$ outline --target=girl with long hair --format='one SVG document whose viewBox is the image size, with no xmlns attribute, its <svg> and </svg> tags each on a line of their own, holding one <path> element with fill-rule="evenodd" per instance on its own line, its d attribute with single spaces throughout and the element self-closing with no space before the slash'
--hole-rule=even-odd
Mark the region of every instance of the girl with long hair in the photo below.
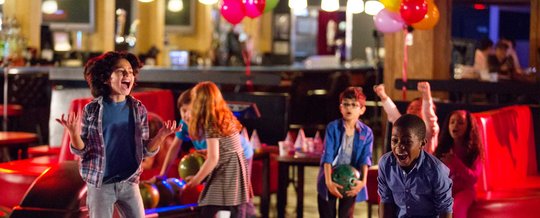
<svg viewBox="0 0 540 218">
<path fill-rule="evenodd" d="M 465 110 L 455 110 L 447 118 L 441 132 L 440 139 L 434 154 L 444 162 L 450 170 L 450 176 L 453 182 L 452 193 L 454 198 L 453 213 L 455 218 L 467 217 L 468 208 L 472 205 L 476 197 L 475 192 L 475 185 L 481 172 L 482 156 L 482 147 L 480 137 L 476 123 L 470 112 Z"/>
<path fill-rule="evenodd" d="M 246 217 L 247 204 L 253 195 L 250 182 L 248 178 L 247 163 L 242 147 L 239 133 L 242 126 L 233 114 L 224 100 L 220 91 L 214 83 L 208 82 L 201 82 L 194 87 L 191 92 L 191 117 L 188 122 L 189 134 L 193 140 L 198 140 L 205 139 L 207 143 L 207 158 L 197 174 L 190 178 L 187 186 L 192 187 L 198 185 L 204 180 L 207 181 L 199 199 L 199 206 L 202 206 L 201 211 L 201 217 L 213 217 L 219 210 L 227 210 L 231 212 L 231 217 Z"/>
</svg>

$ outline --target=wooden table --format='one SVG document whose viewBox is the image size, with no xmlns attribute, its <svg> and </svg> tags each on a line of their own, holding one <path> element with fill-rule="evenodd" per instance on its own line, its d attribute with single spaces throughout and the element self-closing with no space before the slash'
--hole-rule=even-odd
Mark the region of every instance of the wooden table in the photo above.
<svg viewBox="0 0 540 218">
<path fill-rule="evenodd" d="M 32 133 L 22 132 L 0 131 L 0 146 L 4 153 L 4 161 L 10 161 L 9 155 L 7 152 L 8 148 L 17 148 L 22 150 L 21 157 L 22 159 L 27 158 L 28 154 L 28 146 L 29 144 L 37 142 L 38 138 L 36 134 Z"/>
<path fill-rule="evenodd" d="M 277 159 L 279 164 L 278 197 L 277 201 L 278 207 L 278 218 L 285 218 L 285 211 L 287 203 L 287 188 L 290 182 L 296 183 L 297 203 L 297 218 L 302 218 L 303 216 L 304 185 L 304 166 L 320 166 L 320 155 L 307 155 L 305 156 L 279 156 Z M 298 171 L 297 178 L 289 178 L 289 166 L 296 166 Z"/>
</svg>

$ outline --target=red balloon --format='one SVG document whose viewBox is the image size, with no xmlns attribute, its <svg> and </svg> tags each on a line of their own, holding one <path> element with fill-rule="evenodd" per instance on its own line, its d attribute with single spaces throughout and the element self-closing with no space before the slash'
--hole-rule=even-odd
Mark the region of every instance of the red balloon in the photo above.
<svg viewBox="0 0 540 218">
<path fill-rule="evenodd" d="M 224 0 L 222 5 L 221 6 L 221 15 L 230 23 L 234 25 L 235 25 L 241 22 L 245 16 L 246 12 L 245 7 L 241 0 Z"/>
<path fill-rule="evenodd" d="M 405 22 L 406 24 L 410 25 L 418 22 L 424 19 L 428 9 L 428 5 L 426 1 L 427 0 L 403 0 L 400 6 L 400 12 L 401 16 Z"/>
<path fill-rule="evenodd" d="M 264 11 L 266 5 L 266 1 L 264 0 L 243 0 L 243 1 L 245 5 L 246 12 L 246 16 L 247 16 L 251 18 L 255 18 L 261 15 Z"/>
</svg>

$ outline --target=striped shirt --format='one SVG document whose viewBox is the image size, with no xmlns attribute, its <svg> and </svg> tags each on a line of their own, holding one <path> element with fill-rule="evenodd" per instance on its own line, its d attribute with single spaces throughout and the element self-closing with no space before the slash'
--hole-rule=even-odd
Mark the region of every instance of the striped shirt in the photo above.
<svg viewBox="0 0 540 218">
<path fill-rule="evenodd" d="M 200 206 L 210 205 L 229 206 L 239 205 L 247 202 L 252 198 L 253 193 L 248 175 L 247 164 L 240 140 L 240 135 L 237 133 L 227 136 L 220 136 L 216 131 L 210 130 L 206 132 L 205 138 L 219 138 L 219 160 L 216 166 L 206 179 L 206 185 L 200 196 L 199 201 Z"/>
<path fill-rule="evenodd" d="M 101 96 L 94 99 L 84 107 L 82 119 L 82 125 L 81 138 L 85 145 L 82 150 L 78 150 L 71 145 L 69 150 L 74 154 L 81 157 L 79 170 L 83 180 L 88 184 L 98 188 L 102 186 L 105 169 L 105 145 L 103 137 L 103 127 L 102 123 L 103 115 L 103 97 Z M 141 165 L 143 157 L 147 157 L 155 155 L 159 151 L 159 147 L 155 152 L 150 152 L 146 149 L 149 142 L 149 129 L 147 117 L 147 111 L 144 105 L 138 100 L 131 96 L 127 96 L 127 100 L 134 113 L 135 127 L 135 131 L 136 159 L 139 166 L 138 170 L 124 181 L 135 183 L 139 183 L 139 177 L 142 171 Z"/>
</svg>

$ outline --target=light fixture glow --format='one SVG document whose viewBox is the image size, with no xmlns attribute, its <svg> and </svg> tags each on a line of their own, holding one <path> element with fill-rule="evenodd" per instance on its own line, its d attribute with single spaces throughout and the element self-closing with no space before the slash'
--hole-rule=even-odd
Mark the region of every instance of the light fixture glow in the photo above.
<svg viewBox="0 0 540 218">
<path fill-rule="evenodd" d="M 364 10 L 364 1 L 362 0 L 348 0 L 346 10 L 350 13 L 355 14 L 362 13 Z"/>
<path fill-rule="evenodd" d="M 288 5 L 291 9 L 298 10 L 306 9 L 307 7 L 307 0 L 289 0 Z"/>
<path fill-rule="evenodd" d="M 321 5 L 321 9 L 325 11 L 331 12 L 336 11 L 339 9 L 339 0 L 322 0 Z"/>
<path fill-rule="evenodd" d="M 365 12 L 370 15 L 375 15 L 379 13 L 383 8 L 384 10 L 384 6 L 381 2 L 374 0 L 367 0 L 365 4 Z"/>
<path fill-rule="evenodd" d="M 181 12 L 179 11 L 183 10 L 183 1 L 181 0 L 169 0 L 168 3 L 167 7 L 169 11 L 174 12 Z"/>
<path fill-rule="evenodd" d="M 4 4 L 5 2 L 5 0 L 0 0 L 0 5 Z"/>
<path fill-rule="evenodd" d="M 45 0 L 42 4 L 42 12 L 46 14 L 51 14 L 55 13 L 58 9 L 58 5 L 56 1 L 57 0 Z"/>
<path fill-rule="evenodd" d="M 138 0 L 139 2 L 146 3 L 152 2 L 155 0 Z"/>
<path fill-rule="evenodd" d="M 199 2 L 203 4 L 208 5 L 216 4 L 218 1 L 219 0 L 199 0 Z"/>
</svg>

